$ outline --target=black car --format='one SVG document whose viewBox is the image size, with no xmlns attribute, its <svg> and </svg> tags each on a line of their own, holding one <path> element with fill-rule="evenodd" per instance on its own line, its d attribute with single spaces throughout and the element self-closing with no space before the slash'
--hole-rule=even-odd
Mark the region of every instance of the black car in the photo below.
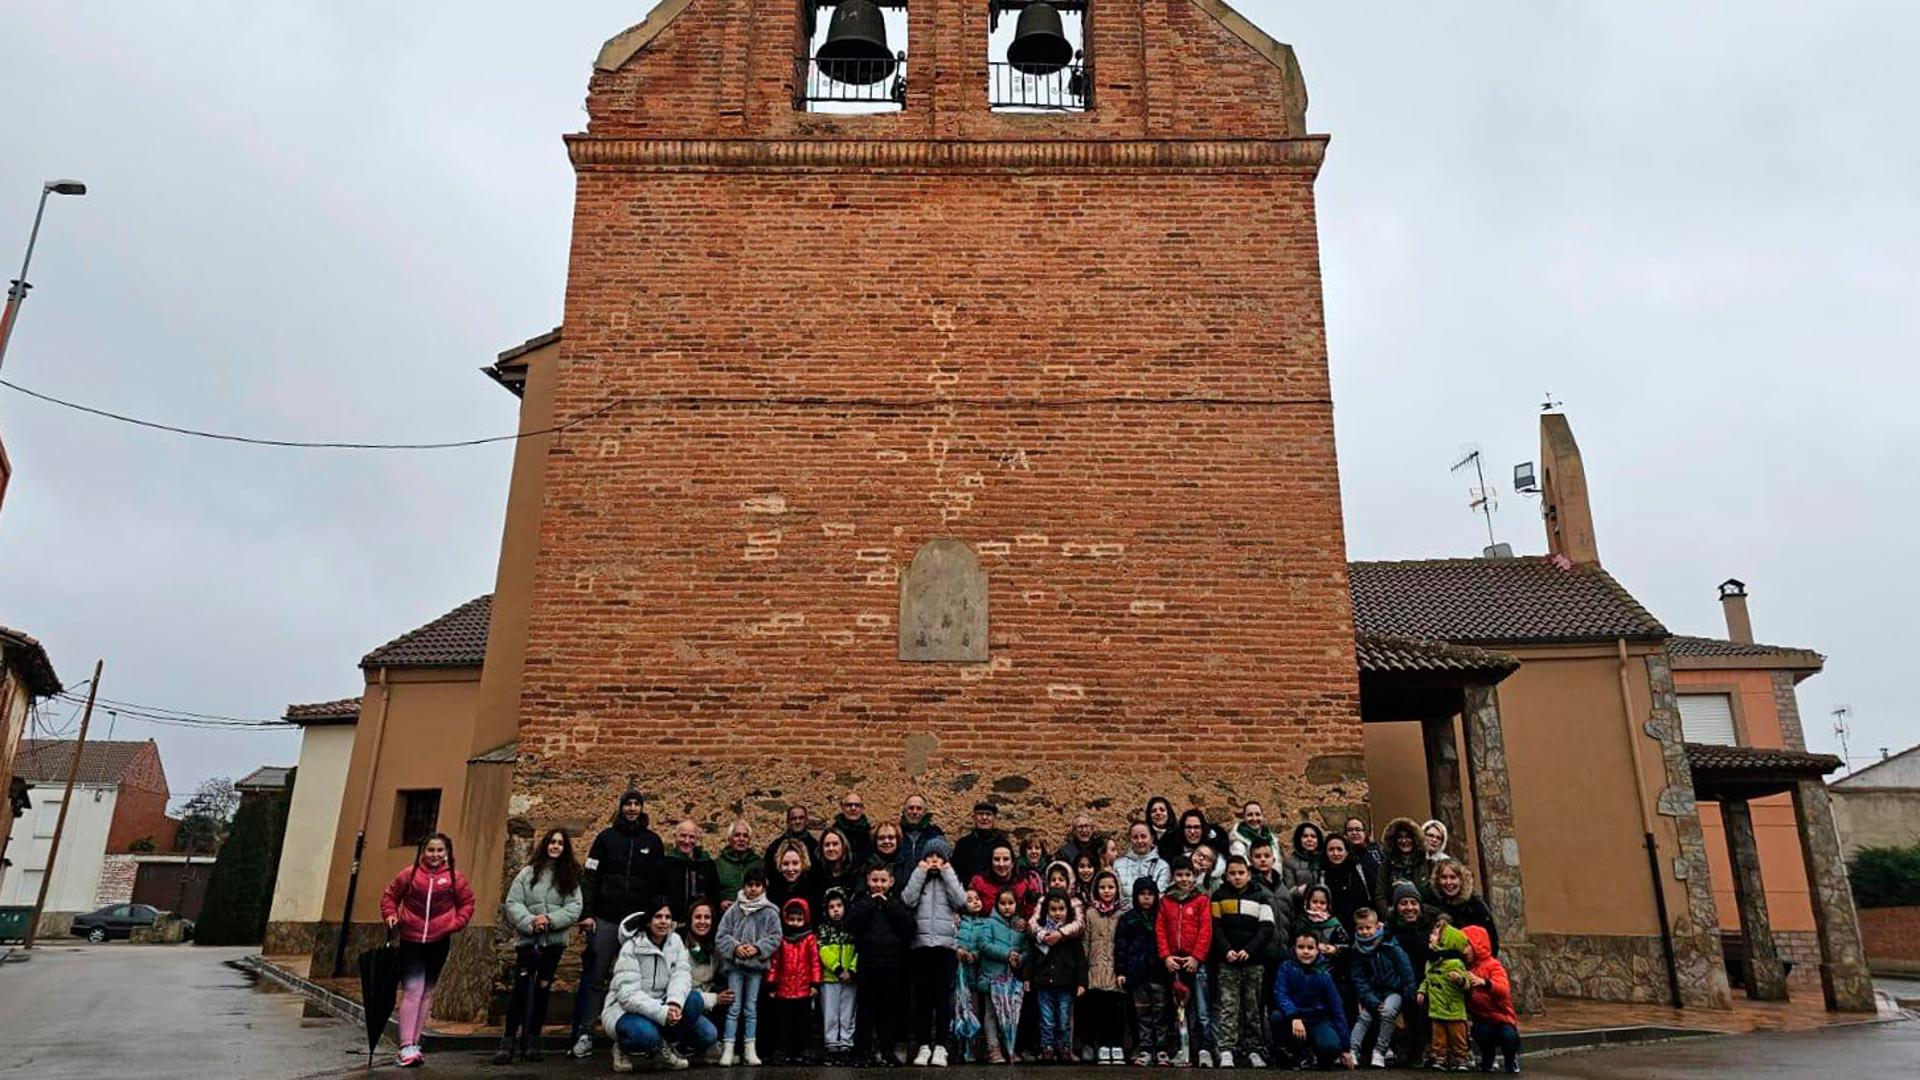
<svg viewBox="0 0 1920 1080">
<path fill-rule="evenodd" d="M 132 903 L 106 905 L 90 913 L 76 916 L 71 924 L 71 934 L 97 943 L 115 939 L 127 939 L 136 927 L 151 926 L 163 912 L 149 905 Z M 191 938 L 191 923 L 187 927 L 187 936 Z"/>
</svg>

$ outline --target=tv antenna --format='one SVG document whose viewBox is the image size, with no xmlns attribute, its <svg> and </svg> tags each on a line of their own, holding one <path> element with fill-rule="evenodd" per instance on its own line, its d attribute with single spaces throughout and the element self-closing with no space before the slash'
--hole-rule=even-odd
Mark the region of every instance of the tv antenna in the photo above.
<svg viewBox="0 0 1920 1080">
<path fill-rule="evenodd" d="M 1478 446 L 1470 444 L 1463 448 L 1462 456 L 1450 466 L 1450 472 L 1458 472 L 1470 465 L 1474 468 L 1478 484 L 1470 489 L 1469 510 L 1483 516 L 1487 530 L 1488 542 L 1487 554 L 1492 557 L 1499 546 L 1495 538 L 1491 515 L 1498 505 L 1497 490 L 1486 484 L 1482 462 L 1482 453 Z"/>
<path fill-rule="evenodd" d="M 1848 743 L 1850 731 L 1851 705 L 1842 705 L 1832 710 L 1834 733 L 1841 745 L 1843 764 L 1849 776 L 1852 772 L 1851 761 Z"/>
</svg>

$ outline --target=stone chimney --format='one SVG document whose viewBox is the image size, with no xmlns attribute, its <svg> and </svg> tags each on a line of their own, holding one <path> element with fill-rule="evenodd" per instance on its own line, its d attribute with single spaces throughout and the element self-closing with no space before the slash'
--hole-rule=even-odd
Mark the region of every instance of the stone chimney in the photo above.
<svg viewBox="0 0 1920 1080">
<path fill-rule="evenodd" d="M 1586 481 L 1580 452 L 1566 417 L 1558 413 L 1542 414 L 1540 427 L 1541 485 L 1544 518 L 1549 552 L 1577 563 L 1599 564 L 1599 560 Z"/>
<path fill-rule="evenodd" d="M 1752 644 L 1754 640 L 1747 604 L 1747 594 L 1745 584 L 1737 579 L 1729 578 L 1718 586 L 1726 624 L 1728 637 L 1730 641 Z"/>
</svg>

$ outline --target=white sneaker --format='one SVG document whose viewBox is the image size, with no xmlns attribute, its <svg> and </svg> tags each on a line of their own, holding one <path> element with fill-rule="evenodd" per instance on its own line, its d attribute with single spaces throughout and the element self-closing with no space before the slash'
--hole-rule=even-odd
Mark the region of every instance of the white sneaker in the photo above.
<svg viewBox="0 0 1920 1080">
<path fill-rule="evenodd" d="M 948 1051 L 945 1045 L 940 1045 L 933 1048 L 931 1055 L 930 1066 L 946 1068 L 949 1064 Z"/>
<path fill-rule="evenodd" d="M 1188 1066 L 1189 1062 L 1189 1052 L 1186 1048 L 1182 1048 L 1174 1054 L 1172 1062 L 1173 1066 L 1183 1068 Z"/>
<path fill-rule="evenodd" d="M 925 1067 L 929 1065 L 932 1055 L 932 1047 L 925 1045 L 919 1047 L 915 1056 L 912 1060 L 912 1065 L 916 1067 Z"/>
<path fill-rule="evenodd" d="M 1377 1049 L 1371 1054 L 1371 1067 L 1377 1069 L 1383 1069 L 1387 1068 L 1387 1060 L 1385 1055 L 1381 1050 Z"/>
<path fill-rule="evenodd" d="M 1267 1064 L 1262 1054 L 1256 1051 L 1248 1053 L 1248 1067 L 1256 1069 L 1265 1069 Z"/>
<path fill-rule="evenodd" d="M 634 1069 L 633 1063 L 621 1048 L 616 1040 L 612 1047 L 612 1071 L 622 1073 L 631 1073 Z"/>
<path fill-rule="evenodd" d="M 757 1053 L 756 1040 L 748 1039 L 743 1041 L 742 1054 L 742 1060 L 745 1065 L 751 1067 L 759 1067 L 763 1064 Z"/>
<path fill-rule="evenodd" d="M 1232 1051 L 1228 1050 L 1224 1050 L 1220 1052 L 1218 1060 L 1218 1067 L 1224 1069 L 1230 1069 L 1234 1068 L 1234 1060 Z"/>
<path fill-rule="evenodd" d="M 591 1034 L 583 1033 L 575 1041 L 569 1052 L 569 1056 L 577 1060 L 587 1059 L 592 1056 L 593 1048 L 593 1042 Z"/>
<path fill-rule="evenodd" d="M 660 1048 L 658 1054 L 659 1060 L 664 1067 L 670 1070 L 683 1070 L 689 1068 L 691 1062 L 670 1045 L 663 1043 Z"/>
<path fill-rule="evenodd" d="M 719 1067 L 732 1067 L 736 1061 L 734 1044 L 730 1040 L 721 1050 L 720 1056 L 718 1061 Z"/>
<path fill-rule="evenodd" d="M 1109 1047 L 1101 1047 L 1098 1051 L 1098 1055 L 1097 1059 L 1099 1064 L 1108 1065 L 1115 1063 L 1115 1057 L 1113 1048 Z"/>
<path fill-rule="evenodd" d="M 1202 1049 L 1197 1053 L 1197 1067 L 1204 1068 L 1210 1068 L 1214 1067 L 1215 1062 L 1211 1051 Z"/>
</svg>

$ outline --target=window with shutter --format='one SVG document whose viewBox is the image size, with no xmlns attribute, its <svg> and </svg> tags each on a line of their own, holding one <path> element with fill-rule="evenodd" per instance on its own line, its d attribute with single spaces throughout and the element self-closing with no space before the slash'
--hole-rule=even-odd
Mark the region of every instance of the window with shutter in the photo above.
<svg viewBox="0 0 1920 1080">
<path fill-rule="evenodd" d="M 1739 744 L 1729 694 L 1680 694 L 1678 698 L 1684 739 L 1688 742 L 1704 744 L 1732 746 Z"/>
</svg>

